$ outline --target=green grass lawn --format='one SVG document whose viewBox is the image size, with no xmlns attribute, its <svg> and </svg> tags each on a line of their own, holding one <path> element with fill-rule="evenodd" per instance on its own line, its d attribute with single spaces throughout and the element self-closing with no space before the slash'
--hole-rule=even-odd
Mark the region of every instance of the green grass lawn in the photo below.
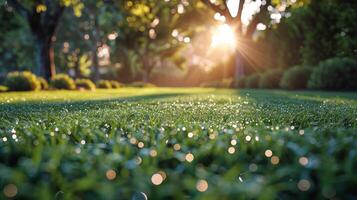
<svg viewBox="0 0 357 200">
<path fill-rule="evenodd" d="M 18 199 L 146 199 L 238 199 L 357 199 L 357 93 L 300 92 L 236 90 L 152 88 L 139 89 L 129 88 L 114 90 L 98 90 L 94 92 L 56 91 L 25 93 L 0 93 L 0 199 L 11 197 Z"/>
</svg>

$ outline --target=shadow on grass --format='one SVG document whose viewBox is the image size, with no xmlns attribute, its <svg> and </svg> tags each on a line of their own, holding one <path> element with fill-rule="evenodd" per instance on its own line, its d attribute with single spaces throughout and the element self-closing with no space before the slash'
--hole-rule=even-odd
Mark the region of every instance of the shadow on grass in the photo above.
<svg viewBox="0 0 357 200">
<path fill-rule="evenodd" d="M 86 109 L 91 109 L 100 107 L 104 107 L 112 105 L 118 105 L 118 103 L 124 103 L 135 102 L 137 103 L 150 101 L 157 102 L 154 100 L 160 100 L 173 97 L 190 95 L 186 93 L 162 93 L 160 94 L 153 94 L 141 95 L 125 97 L 125 96 L 121 97 L 106 99 L 98 99 L 76 100 L 70 100 L 66 101 L 60 100 L 48 101 L 50 102 L 44 101 L 36 101 L 18 102 L 3 104 L 0 108 L 0 112 L 4 112 L 12 110 L 17 111 L 21 110 L 21 108 L 24 108 L 24 112 L 26 112 L 25 110 L 36 112 L 34 111 L 43 111 L 47 108 L 51 108 L 51 111 L 58 110 L 70 107 L 70 111 L 76 111 Z"/>
</svg>

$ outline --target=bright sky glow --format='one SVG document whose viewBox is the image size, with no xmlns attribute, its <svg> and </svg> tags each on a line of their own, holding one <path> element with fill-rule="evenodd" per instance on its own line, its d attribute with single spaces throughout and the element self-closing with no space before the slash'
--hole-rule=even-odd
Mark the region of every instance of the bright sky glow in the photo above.
<svg viewBox="0 0 357 200">
<path fill-rule="evenodd" d="M 231 27 L 227 24 L 221 24 L 223 25 L 219 25 L 212 35 L 212 41 L 211 46 L 213 47 L 217 47 L 221 46 L 225 47 L 234 48 L 236 44 L 236 40 L 234 32 Z"/>
<path fill-rule="evenodd" d="M 227 2 L 227 6 L 231 16 L 234 18 L 237 17 L 238 13 L 239 6 L 240 0 L 228 0 Z"/>
</svg>

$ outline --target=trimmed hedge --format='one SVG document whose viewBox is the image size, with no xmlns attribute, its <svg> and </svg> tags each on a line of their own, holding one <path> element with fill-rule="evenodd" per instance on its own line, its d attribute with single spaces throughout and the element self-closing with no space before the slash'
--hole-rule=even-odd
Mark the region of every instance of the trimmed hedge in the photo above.
<svg viewBox="0 0 357 200">
<path fill-rule="evenodd" d="M 139 81 L 136 82 L 133 82 L 128 85 L 131 87 L 136 87 L 140 88 L 147 87 L 155 87 L 157 86 L 151 83 L 147 83 Z"/>
<path fill-rule="evenodd" d="M 71 77 L 66 74 L 57 74 L 52 78 L 50 83 L 51 87 L 55 88 L 56 89 L 72 90 L 76 89 L 76 85 L 74 81 Z"/>
<path fill-rule="evenodd" d="M 16 72 L 12 72 L 8 73 L 5 79 L 4 83 L 7 88 L 8 86 L 8 90 L 11 91 L 33 91 L 40 90 L 41 88 L 41 84 L 37 78 L 34 74 L 28 71 L 18 72 L 20 71 L 14 71 Z"/>
<path fill-rule="evenodd" d="M 245 78 L 244 76 L 240 78 L 235 81 L 234 86 L 236 88 L 245 88 L 245 86 L 246 76 Z"/>
<path fill-rule="evenodd" d="M 226 79 L 213 81 L 207 82 L 203 82 L 205 83 L 200 84 L 200 87 L 213 88 L 231 88 L 233 85 L 233 79 L 229 78 Z"/>
<path fill-rule="evenodd" d="M 97 88 L 107 89 L 111 89 L 112 87 L 112 85 L 110 81 L 106 80 L 99 80 L 97 83 Z"/>
<path fill-rule="evenodd" d="M 318 67 L 314 69 L 308 82 L 308 88 L 312 89 L 333 90 L 353 90 L 357 89 L 357 61 L 353 59 L 349 58 L 333 58 L 327 60 L 320 63 Z"/>
<path fill-rule="evenodd" d="M 260 75 L 258 74 L 254 74 L 247 76 L 245 80 L 245 88 L 258 88 L 260 79 Z"/>
<path fill-rule="evenodd" d="M 262 74 L 261 75 L 259 81 L 259 88 L 270 89 L 279 88 L 280 84 L 280 81 L 283 75 L 283 70 L 279 69 L 273 69 L 268 71 L 267 71 Z"/>
<path fill-rule="evenodd" d="M 123 87 L 123 83 L 122 85 L 120 82 L 113 80 L 111 80 L 110 83 L 111 83 L 111 87 L 114 88 L 119 88 Z"/>
<path fill-rule="evenodd" d="M 48 90 L 49 89 L 49 85 L 47 81 L 43 78 L 42 77 L 38 77 L 38 81 L 39 81 L 41 86 L 41 90 Z"/>
<path fill-rule="evenodd" d="M 301 89 L 305 89 L 307 88 L 307 84 L 311 75 L 312 71 L 312 69 L 311 67 L 303 66 L 296 66 L 289 69 L 284 73 L 282 78 L 280 82 L 280 87 L 284 89 L 294 90 Z"/>
<path fill-rule="evenodd" d="M 96 89 L 96 85 L 89 79 L 78 79 L 75 81 L 77 89 L 79 89 L 92 90 L 92 91 Z"/>
<path fill-rule="evenodd" d="M 7 92 L 8 91 L 8 87 L 1 85 L 0 86 L 0 93 L 3 92 Z"/>
</svg>

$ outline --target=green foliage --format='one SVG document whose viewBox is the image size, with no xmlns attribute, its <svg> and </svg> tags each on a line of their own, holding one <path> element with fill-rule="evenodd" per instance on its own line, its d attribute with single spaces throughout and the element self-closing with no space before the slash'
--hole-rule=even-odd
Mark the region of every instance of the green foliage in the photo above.
<svg viewBox="0 0 357 200">
<path fill-rule="evenodd" d="M 318 67 L 314 69 L 311 75 L 310 79 L 308 83 L 308 87 L 312 89 L 336 90 L 357 90 L 357 61 L 353 59 L 349 58 L 333 58 L 327 60 L 320 63 Z"/>
<path fill-rule="evenodd" d="M 142 82 L 140 81 L 136 81 L 138 82 L 133 82 L 128 85 L 128 86 L 133 87 L 141 88 L 150 87 L 156 87 L 156 85 L 151 83 Z"/>
<path fill-rule="evenodd" d="M 259 82 L 259 88 L 270 89 L 279 88 L 280 81 L 282 77 L 283 73 L 283 70 L 281 69 L 274 69 L 266 71 L 262 74 L 261 75 Z"/>
<path fill-rule="evenodd" d="M 261 76 L 260 74 L 254 74 L 247 76 L 245 79 L 245 88 L 258 88 L 259 86 L 259 84 Z"/>
<path fill-rule="evenodd" d="M 150 199 L 307 199 L 325 199 L 329 198 L 354 199 L 357 176 L 355 172 L 357 131 L 357 93 L 298 92 L 239 90 L 196 89 L 148 88 L 141 89 L 124 88 L 113 91 L 103 90 L 78 92 L 66 91 L 48 91 L 32 93 L 10 93 L 0 94 L 0 148 L 0 177 L 1 199 L 5 199 L 4 190 L 11 183 L 18 189 L 14 199 L 133 199 L 143 193 Z M 164 174 L 161 185 L 153 185 L 152 180 L 155 173 Z M 207 181 L 208 187 L 206 191 L 198 192 L 197 185 L 201 179 Z M 188 162 L 185 157 L 190 153 L 194 156 L 192 162 Z M 272 152 L 272 156 L 266 156 L 267 149 Z M 229 148 L 236 150 L 231 155 L 228 151 Z"/>
<path fill-rule="evenodd" d="M 49 89 L 49 85 L 47 81 L 43 78 L 41 77 L 37 77 L 38 81 L 39 81 L 41 86 L 41 90 L 48 90 Z"/>
<path fill-rule="evenodd" d="M 310 0 L 310 3 L 306 3 L 300 7 L 291 9 L 291 17 L 285 18 L 278 24 L 265 32 L 265 37 L 261 43 L 270 43 L 273 49 L 269 53 L 275 63 L 273 65 L 281 67 L 288 67 L 302 64 L 309 65 L 316 65 L 320 62 L 333 57 L 356 57 L 357 41 L 357 14 L 357 1 L 332 0 Z"/>
<path fill-rule="evenodd" d="M 202 87 L 220 88 L 229 88 L 233 87 L 233 79 L 225 79 L 221 80 L 213 81 L 209 82 L 205 82 L 200 85 Z"/>
<path fill-rule="evenodd" d="M 119 88 L 123 87 L 124 85 L 117 81 L 113 80 L 111 80 L 110 83 L 111 83 L 111 87 L 116 89 Z"/>
<path fill-rule="evenodd" d="M 83 89 L 90 90 L 94 91 L 96 89 L 96 85 L 89 79 L 76 79 L 76 81 L 75 82 L 78 89 Z"/>
<path fill-rule="evenodd" d="M 98 88 L 107 89 L 111 89 L 112 87 L 111 81 L 105 80 L 100 80 L 97 82 L 97 86 Z"/>
<path fill-rule="evenodd" d="M 237 88 L 245 88 L 246 77 L 242 76 L 244 77 L 240 77 L 239 79 L 235 80 L 234 87 Z"/>
<path fill-rule="evenodd" d="M 7 74 L 4 84 L 8 87 L 9 91 L 32 91 L 39 90 L 41 89 L 41 85 L 37 78 L 33 73 L 26 71 L 21 72 L 15 71 L 16 72 L 11 72 Z"/>
<path fill-rule="evenodd" d="M 73 90 L 76 88 L 76 85 L 74 81 L 71 77 L 66 74 L 57 74 L 51 79 L 50 84 L 52 88 L 56 89 Z"/>
<path fill-rule="evenodd" d="M 312 69 L 311 67 L 303 66 L 296 66 L 289 69 L 284 73 L 282 78 L 280 82 L 280 87 L 286 89 L 294 90 L 301 89 L 305 89 L 307 88 L 307 84 L 309 80 L 311 75 Z"/>
<path fill-rule="evenodd" d="M 0 93 L 3 92 L 7 92 L 8 91 L 8 87 L 1 85 L 0 86 Z"/>
<path fill-rule="evenodd" d="M 0 73 L 5 73 L 13 71 L 24 70 L 30 70 L 34 69 L 30 66 L 35 66 L 33 57 L 34 47 L 33 43 L 33 39 L 29 33 L 30 31 L 25 21 L 20 18 L 17 14 L 9 9 L 5 4 L 0 1 L 0 25 L 1 29 L 6 31 L 0 32 Z"/>
</svg>

